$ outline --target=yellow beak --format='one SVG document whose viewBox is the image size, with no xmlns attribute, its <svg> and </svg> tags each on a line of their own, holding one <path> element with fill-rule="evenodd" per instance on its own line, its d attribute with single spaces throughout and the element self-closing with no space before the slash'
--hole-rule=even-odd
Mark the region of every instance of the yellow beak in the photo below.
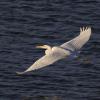
<svg viewBox="0 0 100 100">
<path fill-rule="evenodd" d="M 45 49 L 45 47 L 43 46 L 36 46 L 36 48 L 40 48 Z"/>
</svg>

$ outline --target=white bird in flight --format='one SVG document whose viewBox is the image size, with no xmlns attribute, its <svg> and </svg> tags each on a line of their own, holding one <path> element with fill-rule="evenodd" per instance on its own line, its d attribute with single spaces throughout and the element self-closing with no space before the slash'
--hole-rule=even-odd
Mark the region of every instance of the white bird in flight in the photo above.
<svg viewBox="0 0 100 100">
<path fill-rule="evenodd" d="M 46 49 L 45 51 L 45 55 L 39 59 L 35 62 L 33 62 L 35 63 L 28 68 L 28 69 L 23 72 L 17 72 L 17 74 L 24 74 L 24 73 L 38 69 L 39 69 L 48 65 L 52 64 L 57 61 L 64 58 L 69 56 L 76 52 L 77 51 L 79 51 L 82 46 L 89 40 L 91 33 L 91 27 L 85 27 L 87 28 L 82 27 L 84 28 L 80 28 L 80 34 L 78 36 L 71 40 L 67 42 L 66 42 L 63 44 L 59 46 L 56 46 L 52 47 L 48 45 L 38 46 L 35 48 L 39 48 Z"/>
</svg>

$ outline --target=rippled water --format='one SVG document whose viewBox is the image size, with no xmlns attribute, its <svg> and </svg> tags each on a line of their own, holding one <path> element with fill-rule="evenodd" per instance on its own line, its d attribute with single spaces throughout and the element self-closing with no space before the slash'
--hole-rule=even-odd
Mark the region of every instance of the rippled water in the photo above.
<svg viewBox="0 0 100 100">
<path fill-rule="evenodd" d="M 100 28 L 100 0 L 0 0 L 0 100 L 100 100 L 100 32 L 99 34 Z M 67 58 L 54 64 L 42 69 L 20 76 L 16 75 L 15 71 L 22 71 L 28 68 L 36 59 L 40 57 L 44 54 L 43 50 L 36 49 L 35 46 L 39 44 L 59 45 L 73 38 L 79 34 L 79 26 L 92 26 L 92 35 L 89 41 L 84 47 L 79 55 L 79 59 L 75 59 L 70 61 L 67 60 Z"/>
</svg>

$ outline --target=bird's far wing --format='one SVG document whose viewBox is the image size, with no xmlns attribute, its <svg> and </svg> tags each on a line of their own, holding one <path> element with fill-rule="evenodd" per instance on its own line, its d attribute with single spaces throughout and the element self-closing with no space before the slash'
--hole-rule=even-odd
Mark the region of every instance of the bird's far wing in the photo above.
<svg viewBox="0 0 100 100">
<path fill-rule="evenodd" d="M 66 42 L 60 46 L 66 49 L 72 50 L 72 51 L 80 49 L 89 39 L 91 34 L 91 28 L 89 27 L 83 28 L 85 27 L 81 28 L 80 29 L 80 35 L 73 39 L 67 42 Z"/>
<path fill-rule="evenodd" d="M 17 72 L 17 74 L 23 74 L 27 72 L 41 68 L 51 64 L 62 58 L 62 55 L 56 50 L 55 50 L 49 54 L 42 57 L 38 60 L 26 70 L 23 72 Z"/>
</svg>

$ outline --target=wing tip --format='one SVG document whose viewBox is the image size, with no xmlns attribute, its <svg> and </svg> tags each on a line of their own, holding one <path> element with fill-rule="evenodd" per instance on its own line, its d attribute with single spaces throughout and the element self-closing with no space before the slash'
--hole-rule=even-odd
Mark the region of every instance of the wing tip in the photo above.
<svg viewBox="0 0 100 100">
<path fill-rule="evenodd" d="M 26 72 L 16 72 L 17 75 L 21 75 L 25 73 Z"/>
<path fill-rule="evenodd" d="M 80 34 L 85 31 L 90 31 L 91 33 L 91 27 L 89 26 L 85 26 L 87 27 L 80 27 Z"/>
</svg>

